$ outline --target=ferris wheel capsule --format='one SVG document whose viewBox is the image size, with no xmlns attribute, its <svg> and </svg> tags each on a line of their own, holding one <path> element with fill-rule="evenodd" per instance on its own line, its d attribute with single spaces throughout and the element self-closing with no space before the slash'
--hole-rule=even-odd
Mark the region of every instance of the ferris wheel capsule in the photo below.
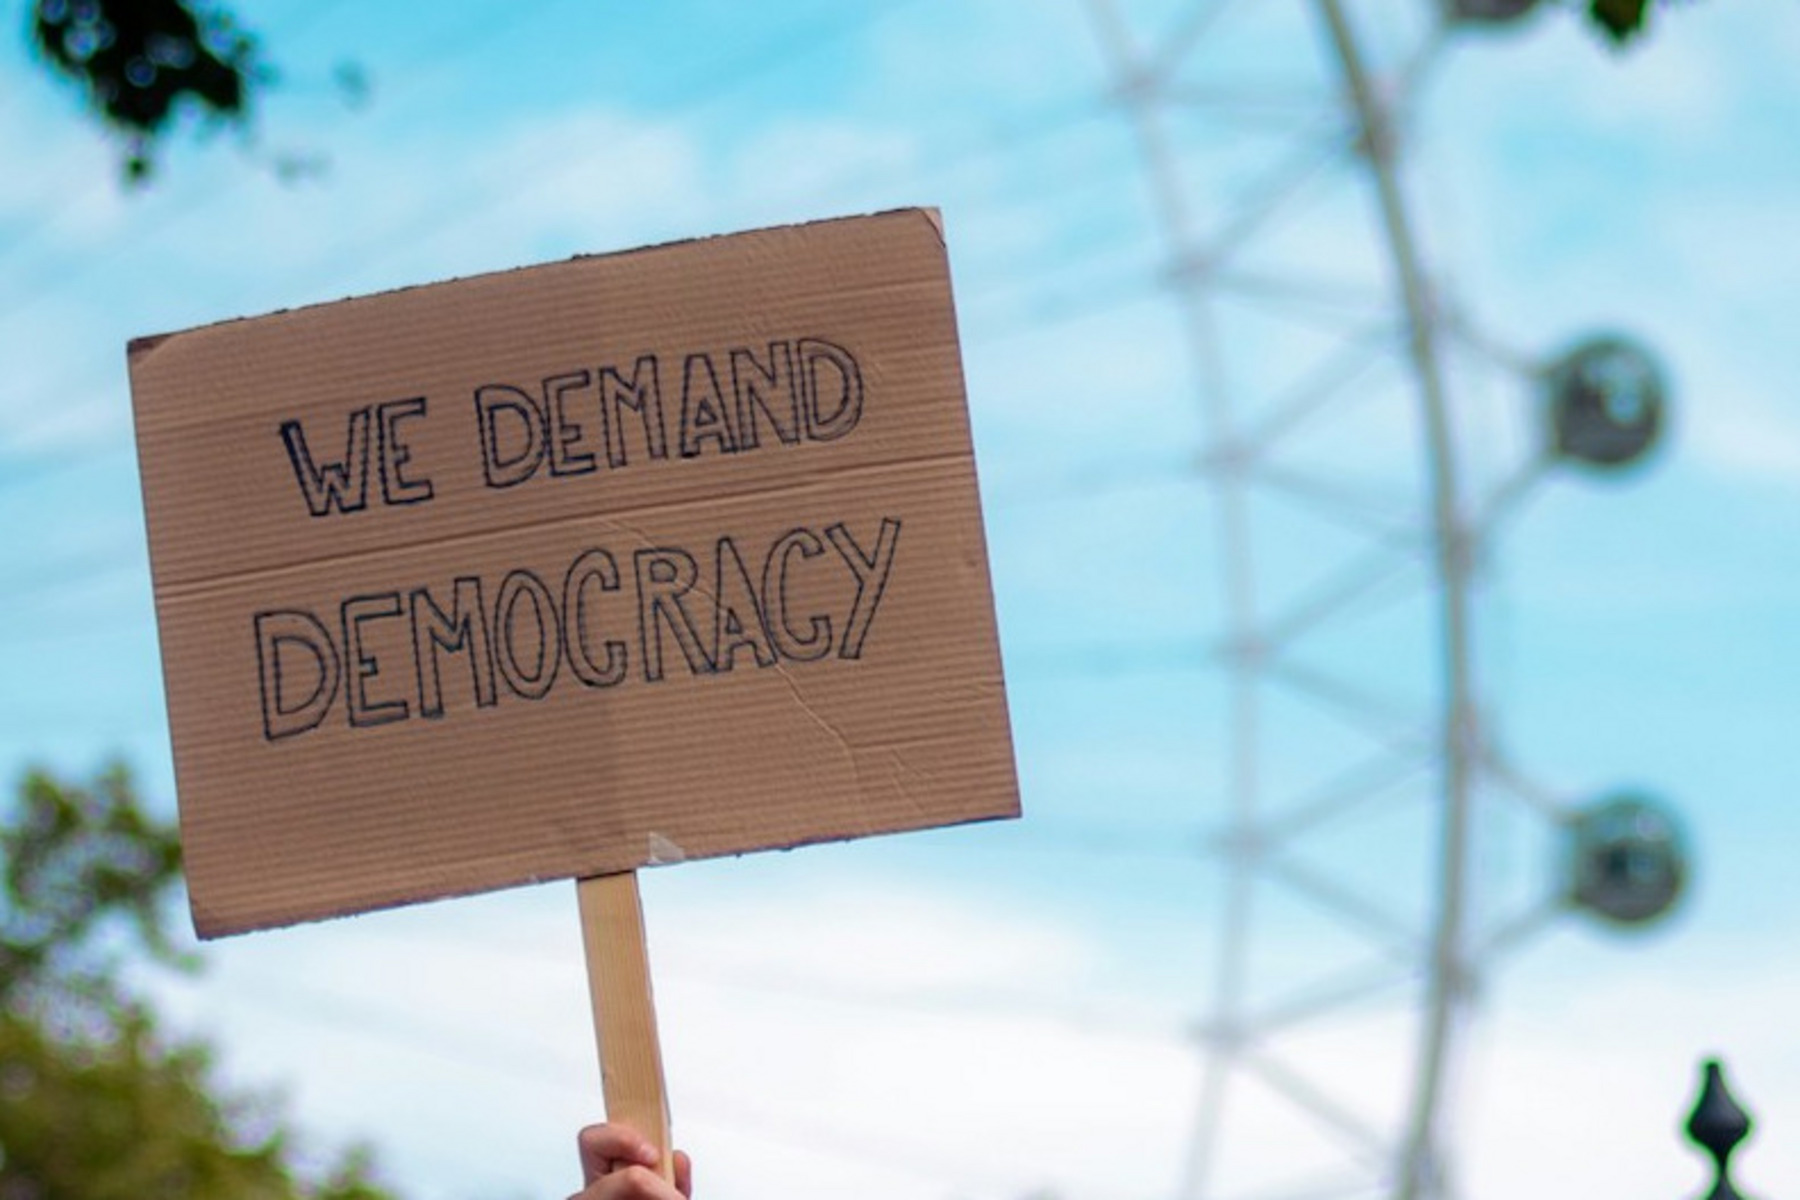
<svg viewBox="0 0 1800 1200">
<path fill-rule="evenodd" d="M 1557 457 L 1604 469 L 1623 467 L 1641 460 L 1657 443 L 1666 417 L 1667 387 L 1661 367 L 1650 351 L 1636 341 L 1618 335 L 1601 335 L 1584 340 L 1555 360 L 1543 375 L 1551 449 Z"/>
<path fill-rule="evenodd" d="M 1642 926 L 1666 915 L 1684 892 L 1688 871 L 1688 853 L 1680 829 L 1666 807 L 1639 793 L 1620 793 L 1597 802 L 1578 812 L 1568 824 L 1569 863 L 1568 898 L 1573 905 L 1615 926 Z"/>
</svg>

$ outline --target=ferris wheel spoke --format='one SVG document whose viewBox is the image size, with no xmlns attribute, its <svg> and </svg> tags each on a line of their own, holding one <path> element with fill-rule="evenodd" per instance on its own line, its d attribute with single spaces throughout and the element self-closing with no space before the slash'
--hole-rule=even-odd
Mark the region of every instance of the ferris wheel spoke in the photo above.
<svg viewBox="0 0 1800 1200">
<path fill-rule="evenodd" d="M 1155 75 L 1162 78 L 1172 75 L 1198 42 L 1239 0 L 1206 0 L 1193 8 L 1181 24 L 1164 38 L 1153 68 Z"/>
<path fill-rule="evenodd" d="M 1282 88 L 1208 87 L 1172 82 L 1161 86 L 1160 93 L 1168 103 L 1229 117 L 1236 122 L 1260 127 L 1292 131 L 1295 125 L 1302 125 L 1320 118 L 1326 111 L 1327 103 L 1315 90 L 1301 87 Z"/>
<path fill-rule="evenodd" d="M 1407 109 L 1422 90 L 1446 54 L 1451 27 L 1442 10 L 1434 11 L 1431 27 L 1397 70 L 1394 91 L 1397 101 Z"/>
<path fill-rule="evenodd" d="M 1202 1072 L 1201 1093 L 1195 1119 L 1195 1132 L 1184 1172 L 1181 1195 L 1188 1198 L 1205 1195 L 1229 1098 L 1229 1087 L 1236 1060 L 1246 1041 L 1240 1018 L 1247 976 L 1250 931 L 1255 902 L 1255 876 L 1250 864 L 1240 859 L 1228 859 L 1223 937 L 1216 954 L 1211 1022 L 1193 1032 L 1210 1043 L 1211 1049 Z"/>
<path fill-rule="evenodd" d="M 1389 962 L 1342 972 L 1337 977 L 1313 984 L 1285 998 L 1278 999 L 1245 1023 L 1263 1037 L 1283 1032 L 1334 1012 L 1340 1012 L 1417 983 L 1419 976 L 1415 962 L 1409 970 L 1398 969 Z"/>
<path fill-rule="evenodd" d="M 1398 579 L 1416 566 L 1415 558 L 1400 551 L 1403 539 L 1389 536 L 1314 588 L 1261 634 L 1260 642 L 1270 653 L 1278 654 L 1311 630 Z"/>
<path fill-rule="evenodd" d="M 1346 319 L 1392 321 L 1385 296 L 1361 281 L 1309 277 L 1291 273 L 1274 275 L 1264 272 L 1231 268 L 1217 270 L 1208 279 L 1216 292 L 1280 307 L 1284 314 L 1294 319 L 1310 317 L 1316 321 L 1328 321 L 1330 330 L 1339 331 Z"/>
<path fill-rule="evenodd" d="M 1139 65 L 1137 53 L 1114 0 L 1087 0 L 1087 7 L 1104 49 L 1113 61 L 1115 72 L 1120 81 L 1116 91 L 1122 102 L 1131 103 L 1143 89 L 1148 75 Z"/>
<path fill-rule="evenodd" d="M 1342 815 L 1422 773 L 1430 763 L 1429 757 L 1422 752 L 1400 753 L 1385 748 L 1370 758 L 1342 770 L 1265 824 L 1265 836 L 1273 840 L 1291 839 L 1327 821 Z"/>
<path fill-rule="evenodd" d="M 1300 146 L 1236 198 L 1233 215 L 1198 249 L 1177 260 L 1174 270 L 1177 275 L 1205 276 L 1231 260 L 1236 251 L 1284 214 L 1284 210 L 1326 169 L 1343 163 L 1349 155 L 1353 140 L 1340 127 L 1336 127 L 1304 137 Z"/>
<path fill-rule="evenodd" d="M 1196 844 L 1192 852 L 1203 858 L 1221 857 L 1229 861 L 1240 845 L 1279 845 L 1291 843 L 1318 827 L 1350 813 L 1425 772 L 1433 760 L 1420 747 L 1405 753 L 1383 748 L 1367 758 L 1339 771 L 1278 813 L 1260 820 L 1242 819 Z"/>
<path fill-rule="evenodd" d="M 1550 460 L 1541 452 L 1529 459 L 1498 484 L 1479 503 L 1474 527 L 1479 537 L 1485 538 L 1499 525 L 1511 517 L 1536 490 L 1547 474 Z"/>
<path fill-rule="evenodd" d="M 1508 794 L 1551 822 L 1560 822 L 1566 818 L 1566 805 L 1556 792 L 1532 779 L 1497 746 L 1486 740 L 1481 747 L 1480 765 L 1485 774 Z"/>
<path fill-rule="evenodd" d="M 1423 536 L 1415 521 L 1396 512 L 1396 508 L 1364 489 L 1308 471 L 1304 472 L 1260 463 L 1253 479 L 1258 484 L 1307 503 L 1311 511 L 1351 526 L 1361 532 L 1383 534 L 1389 556 L 1399 547 L 1393 544 L 1406 541 L 1417 543 Z"/>
<path fill-rule="evenodd" d="M 1237 1050 L 1233 1048 L 1214 1048 L 1209 1055 L 1203 1068 L 1190 1145 L 1177 1195 L 1189 1200 L 1207 1195 L 1213 1168 L 1219 1133 L 1223 1125 L 1230 1078 L 1229 1068 Z"/>
<path fill-rule="evenodd" d="M 1244 444 L 1260 452 L 1268 450 L 1275 442 L 1323 410 L 1330 402 L 1356 383 L 1383 358 L 1391 335 L 1383 325 L 1351 330 L 1343 339 L 1343 344 L 1298 383 L 1271 404 L 1269 414 L 1243 437 Z"/>
<path fill-rule="evenodd" d="M 1313 1083 L 1284 1065 L 1262 1048 L 1245 1050 L 1242 1056 L 1243 1064 L 1263 1082 L 1298 1108 L 1311 1115 L 1322 1125 L 1341 1135 L 1353 1151 L 1373 1163 L 1385 1161 L 1388 1151 L 1383 1137 L 1350 1109 L 1329 1096 Z"/>
<path fill-rule="evenodd" d="M 1343 717 L 1380 743 L 1401 751 L 1432 743 L 1432 730 L 1400 709 L 1398 705 L 1321 670 L 1302 666 L 1289 658 L 1270 661 L 1267 674 L 1298 693 L 1314 700 Z"/>
<path fill-rule="evenodd" d="M 1565 905 L 1560 894 L 1551 894 L 1513 915 L 1485 938 L 1482 945 L 1482 957 L 1497 957 L 1514 951 L 1541 933 L 1563 912 Z"/>
<path fill-rule="evenodd" d="M 1541 375 L 1541 365 L 1534 357 L 1515 347 L 1505 344 L 1472 321 L 1464 309 L 1454 304 L 1442 305 L 1442 317 L 1445 335 L 1456 344 L 1472 351 L 1487 363 L 1521 379 L 1531 379 Z"/>
<path fill-rule="evenodd" d="M 1116 92 L 1120 105 L 1129 111 L 1146 160 L 1152 165 L 1149 174 L 1159 220 L 1175 261 L 1185 260 L 1192 237 L 1191 215 L 1172 166 L 1173 157 L 1166 133 L 1155 109 L 1156 73 L 1141 62 L 1115 0 L 1087 0 L 1086 6 L 1119 82 Z M 1219 7 L 1231 0 L 1215 0 Z"/>
<path fill-rule="evenodd" d="M 1417 931 L 1379 904 L 1342 882 L 1298 862 L 1289 856 L 1269 855 L 1263 860 L 1263 873 L 1292 892 L 1307 898 L 1326 912 L 1374 937 L 1388 952 L 1403 960 L 1416 959 L 1423 944 Z"/>
</svg>

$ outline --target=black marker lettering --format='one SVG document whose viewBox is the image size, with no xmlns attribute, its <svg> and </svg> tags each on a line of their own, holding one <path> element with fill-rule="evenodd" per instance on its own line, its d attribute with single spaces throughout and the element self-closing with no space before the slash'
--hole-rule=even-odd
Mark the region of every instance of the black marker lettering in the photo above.
<svg viewBox="0 0 1800 1200">
<path fill-rule="evenodd" d="M 679 453 L 684 458 L 699 457 L 704 442 L 716 440 L 720 453 L 734 453 L 738 446 L 731 424 L 730 413 L 723 400 L 717 375 L 710 357 L 702 353 L 687 355 L 684 367 L 680 430 Z"/>
<path fill-rule="evenodd" d="M 584 371 L 550 377 L 543 381 L 544 409 L 549 428 L 548 447 L 551 474 L 556 477 L 591 473 L 598 468 L 594 454 L 570 448 L 582 440 L 583 428 L 581 424 L 568 418 L 565 408 L 565 398 L 569 392 L 589 387 L 591 373 Z"/>
<path fill-rule="evenodd" d="M 727 536 L 719 539 L 716 549 L 714 598 L 715 602 L 714 650 L 713 659 L 719 672 L 733 669 L 735 655 L 739 649 L 747 646 L 751 649 L 756 666 L 763 667 L 775 665 L 777 657 L 765 624 L 758 597 L 734 542 Z"/>
<path fill-rule="evenodd" d="M 832 646 L 832 628 L 829 616 L 815 615 L 808 618 L 807 634 L 797 633 L 789 617 L 790 591 L 790 572 L 793 568 L 792 555 L 797 552 L 803 560 L 815 558 L 825 553 L 824 544 L 807 528 L 798 528 L 785 534 L 774 544 L 765 562 L 762 580 L 762 599 L 767 628 L 782 658 L 798 661 L 814 661 L 825 656 Z"/>
<path fill-rule="evenodd" d="M 477 707 L 492 707 L 497 701 L 494 661 L 479 577 L 458 577 L 453 584 L 451 611 L 447 616 L 426 588 L 417 588 L 410 593 L 410 617 L 417 678 L 420 716 L 428 718 L 442 718 L 444 710 L 438 651 L 466 653 L 472 677 L 472 688 Z"/>
<path fill-rule="evenodd" d="M 489 488 L 508 488 L 523 482 L 535 475 L 545 455 L 547 436 L 545 415 L 534 398 L 516 388 L 505 385 L 491 384 L 478 387 L 474 395 L 480 434 L 485 479 Z"/>
<path fill-rule="evenodd" d="M 315 518 L 327 516 L 334 507 L 340 514 L 366 509 L 368 494 L 371 410 L 364 406 L 349 413 L 345 455 L 341 462 L 315 465 L 300 422 L 292 419 L 281 423 L 280 433 L 310 515 Z"/>
<path fill-rule="evenodd" d="M 381 480 L 384 501 L 388 506 L 421 503 L 433 499 L 433 488 L 430 479 L 409 477 L 405 469 L 412 461 L 411 449 L 406 443 L 399 427 L 402 421 L 425 417 L 427 413 L 427 399 L 422 396 L 380 404 L 377 409 L 380 446 Z"/>
<path fill-rule="evenodd" d="M 381 674 L 380 658 L 367 649 L 364 642 L 364 626 L 370 622 L 399 617 L 403 610 L 398 592 L 389 592 L 346 599 L 341 606 L 341 620 L 348 675 L 345 688 L 349 722 L 354 727 L 367 727 L 407 720 L 409 708 L 405 699 L 370 701 L 367 692 L 368 682 Z"/>
<path fill-rule="evenodd" d="M 844 628 L 839 653 L 842 658 L 855 659 L 860 657 L 862 647 L 874 619 L 891 572 L 901 524 L 897 519 L 883 518 L 873 556 L 865 555 L 845 525 L 838 523 L 826 529 L 826 536 L 856 576 L 858 591 Z"/>
<path fill-rule="evenodd" d="M 795 382 L 791 347 L 786 341 L 775 341 L 768 346 L 768 366 L 764 366 L 750 349 L 737 348 L 730 351 L 730 366 L 740 449 L 756 449 L 760 441 L 758 413 L 765 418 L 781 443 L 796 446 L 801 440 L 800 391 Z"/>
<path fill-rule="evenodd" d="M 264 734 L 267 741 L 275 741 L 309 731 L 323 722 L 336 696 L 340 678 L 339 652 L 329 633 L 312 613 L 302 610 L 276 610 L 257 614 L 254 621 L 258 652 Z M 304 654 L 310 661 L 304 670 L 296 672 L 293 655 Z"/>
<path fill-rule="evenodd" d="M 645 680 L 655 682 L 663 679 L 662 627 L 667 624 L 693 674 L 707 674 L 714 670 L 694 620 L 683 604 L 683 599 L 692 589 L 697 579 L 697 567 L 691 555 L 675 547 L 638 550 L 633 556 L 639 604 L 639 630 Z"/>
<path fill-rule="evenodd" d="M 843 437 L 856 427 L 860 419 L 864 399 L 863 382 L 858 364 L 848 350 L 822 339 L 804 338 L 798 341 L 799 372 L 804 393 L 807 436 L 811 441 L 832 441 Z"/>
<path fill-rule="evenodd" d="M 593 583 L 604 593 L 620 591 L 620 579 L 615 559 L 604 549 L 590 549 L 576 558 L 565 577 L 563 592 L 563 642 L 571 668 L 585 685 L 596 688 L 615 686 L 624 680 L 628 668 L 626 643 L 608 639 L 602 643 L 606 653 L 605 666 L 596 666 L 588 633 L 589 622 L 587 618 L 588 584 Z"/>
<path fill-rule="evenodd" d="M 545 584 L 531 572 L 522 569 L 510 572 L 503 581 L 496 599 L 494 629 L 499 670 L 510 690 L 520 697 L 533 700 L 543 699 L 553 685 L 561 659 L 562 638 L 554 598 Z M 521 600 L 528 600 L 532 615 L 533 633 L 521 640 L 519 617 Z M 521 641 L 536 642 L 530 670 L 522 665 L 519 650 Z"/>
<path fill-rule="evenodd" d="M 667 459 L 667 444 L 660 393 L 658 361 L 655 355 L 642 355 L 636 361 L 628 384 L 611 365 L 601 368 L 599 380 L 599 400 L 609 465 L 615 469 L 628 465 L 627 443 L 624 410 L 628 408 L 638 413 L 648 456 L 653 459 Z"/>
</svg>

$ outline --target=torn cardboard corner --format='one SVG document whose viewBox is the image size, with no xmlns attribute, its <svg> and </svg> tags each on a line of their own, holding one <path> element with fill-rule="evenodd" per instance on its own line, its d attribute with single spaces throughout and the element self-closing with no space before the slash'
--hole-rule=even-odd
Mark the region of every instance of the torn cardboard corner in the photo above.
<svg viewBox="0 0 1800 1200">
<path fill-rule="evenodd" d="M 644 865 L 651 866 L 672 865 L 686 861 L 686 854 L 680 846 L 659 833 L 651 832 L 648 836 Z"/>
<path fill-rule="evenodd" d="M 130 367 L 181 815 L 196 927 L 210 936 L 545 879 L 1018 814 L 1017 793 L 942 228 L 934 212 L 907 210 L 581 259 L 276 314 L 133 342 Z"/>
</svg>

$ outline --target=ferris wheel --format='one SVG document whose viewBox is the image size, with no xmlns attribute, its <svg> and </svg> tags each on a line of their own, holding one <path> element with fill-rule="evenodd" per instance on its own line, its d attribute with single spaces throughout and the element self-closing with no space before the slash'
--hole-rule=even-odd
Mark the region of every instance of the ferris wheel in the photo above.
<svg viewBox="0 0 1800 1200">
<path fill-rule="evenodd" d="M 1665 425 L 1668 387 L 1652 353 L 1618 332 L 1582 333 L 1540 355 L 1513 352 L 1486 335 L 1430 252 L 1411 138 L 1428 83 L 1460 41 L 1525 19 L 1535 0 L 1193 0 L 1148 12 L 1128 0 L 1087 0 L 1121 109 L 1136 132 L 1206 432 L 1196 464 L 1207 480 L 1218 565 L 1215 618 L 1224 750 L 1209 820 L 1220 892 L 1204 1015 L 1194 1032 L 1203 1061 L 1180 1200 L 1265 1196 L 1437 1198 L 1454 1194 L 1455 1065 L 1479 987 L 1506 953 L 1570 908 L 1625 926 L 1665 913 L 1682 892 L 1686 860 L 1676 823 L 1654 798 L 1628 791 L 1574 800 L 1537 782 L 1508 748 L 1483 663 L 1486 586 L 1511 514 L 1554 474 L 1634 469 L 1652 455 Z"/>
</svg>

